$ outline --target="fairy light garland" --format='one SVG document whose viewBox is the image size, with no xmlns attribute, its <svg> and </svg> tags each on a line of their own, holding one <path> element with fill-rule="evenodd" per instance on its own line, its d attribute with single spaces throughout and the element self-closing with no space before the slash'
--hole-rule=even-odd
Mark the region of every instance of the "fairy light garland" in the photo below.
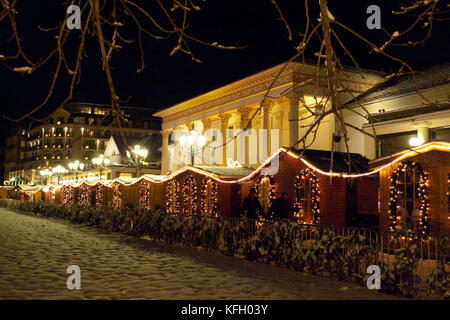
<svg viewBox="0 0 450 320">
<path fill-rule="evenodd" d="M 184 180 L 183 185 L 182 191 L 183 203 L 183 213 L 187 215 L 196 214 L 197 212 L 197 186 L 195 178 L 192 174 Z"/>
<path fill-rule="evenodd" d="M 144 180 L 140 183 L 140 187 L 139 189 L 140 193 L 139 202 L 139 206 L 148 210 L 150 210 L 151 206 L 150 188 L 150 184 L 148 181 Z"/>
<path fill-rule="evenodd" d="M 218 186 L 217 182 L 208 177 L 202 180 L 201 197 L 201 213 L 204 215 L 214 216 L 218 216 Z"/>
<path fill-rule="evenodd" d="M 80 185 L 78 189 L 78 202 L 83 205 L 91 205 L 92 201 L 92 196 L 91 187 L 88 185 L 83 183 L 83 184 Z"/>
<path fill-rule="evenodd" d="M 262 207 L 264 208 L 264 203 L 265 201 L 267 206 L 267 210 L 269 209 L 275 199 L 275 182 L 274 177 L 270 175 L 271 176 L 264 176 L 257 180 L 255 185 L 256 193 L 259 200 L 260 194 L 260 189 L 264 181 L 267 181 L 269 187 L 268 190 L 268 195 L 267 199 L 260 199 Z"/>
<path fill-rule="evenodd" d="M 168 181 L 166 188 L 166 201 L 165 205 L 166 209 L 167 212 L 173 214 L 178 214 L 179 212 L 179 184 L 178 179 L 175 179 Z"/>
<path fill-rule="evenodd" d="M 55 203 L 56 201 L 56 188 L 54 187 L 50 187 L 50 201 L 51 203 Z"/>
<path fill-rule="evenodd" d="M 296 201 L 295 199 L 294 207 L 296 210 L 295 217 L 299 220 L 301 219 L 300 214 L 301 210 L 305 211 L 304 204 L 302 199 L 305 194 L 305 185 L 308 178 L 311 185 L 311 208 L 312 224 L 320 224 L 320 193 L 319 180 L 316 174 L 310 169 L 308 168 L 301 171 L 299 175 L 296 176 L 295 183 Z"/>
<path fill-rule="evenodd" d="M 118 183 L 117 183 L 113 185 L 113 194 L 112 205 L 114 209 L 119 210 L 122 208 L 122 202 L 123 204 L 122 197 L 122 185 Z"/>
<path fill-rule="evenodd" d="M 99 184 L 96 185 L 95 194 L 95 203 L 97 207 L 102 207 L 104 204 L 104 190 L 105 186 L 104 185 L 99 183 Z"/>
<path fill-rule="evenodd" d="M 420 163 L 418 163 L 408 160 L 399 164 L 395 171 L 391 173 L 391 178 L 389 206 L 389 213 L 390 221 L 389 228 L 391 232 L 398 231 L 399 227 L 397 220 L 397 211 L 400 207 L 400 196 L 402 192 L 399 189 L 399 183 L 398 179 L 403 175 L 415 173 L 419 178 L 417 188 L 418 194 L 419 204 L 419 214 L 420 218 L 419 225 L 419 232 L 424 238 L 428 238 L 430 231 L 429 219 L 430 211 L 428 198 L 429 192 L 429 183 L 428 176 L 424 171 Z M 414 185 L 415 181 L 413 181 Z"/>
<path fill-rule="evenodd" d="M 68 186 L 63 186 L 61 189 L 61 202 L 65 204 L 75 204 L 76 196 L 76 192 L 75 188 L 71 185 L 66 185 Z"/>
</svg>

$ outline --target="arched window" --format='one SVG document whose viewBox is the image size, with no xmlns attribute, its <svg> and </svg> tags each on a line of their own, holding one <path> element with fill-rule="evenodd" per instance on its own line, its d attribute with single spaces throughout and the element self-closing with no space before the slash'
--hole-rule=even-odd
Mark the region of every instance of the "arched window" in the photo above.
<svg viewBox="0 0 450 320">
<path fill-rule="evenodd" d="M 191 175 L 185 179 L 182 190 L 183 204 L 183 213 L 187 215 L 197 214 L 197 187 L 195 179 L 195 177 Z"/>
<path fill-rule="evenodd" d="M 320 219 L 319 215 L 320 211 L 320 195 L 318 178 L 312 170 L 308 169 L 303 169 L 300 173 L 296 178 L 295 184 L 296 200 L 294 204 L 294 208 L 296 209 L 296 217 L 300 223 L 307 223 L 318 224 Z"/>
<path fill-rule="evenodd" d="M 174 179 L 167 182 L 166 191 L 166 211 L 171 214 L 178 214 L 179 212 L 179 203 L 178 196 L 179 188 L 179 184 L 177 179 Z"/>
<path fill-rule="evenodd" d="M 264 176 L 259 179 L 256 185 L 256 189 L 258 197 L 258 198 L 265 213 L 267 213 L 272 203 L 274 196 L 275 196 L 274 191 L 275 187 L 274 182 L 274 180 L 272 176 Z"/>
<path fill-rule="evenodd" d="M 201 198 L 201 211 L 203 215 L 212 216 L 218 216 L 218 203 L 217 186 L 217 182 L 212 179 L 208 177 L 208 178 L 203 179 L 202 183 Z"/>
<path fill-rule="evenodd" d="M 390 231 L 396 231 L 400 228 L 406 232 L 417 231 L 426 237 L 429 233 L 429 222 L 428 183 L 428 176 L 423 170 L 421 164 L 409 160 L 398 164 L 397 168 L 391 175 L 390 197 L 389 201 Z"/>
</svg>

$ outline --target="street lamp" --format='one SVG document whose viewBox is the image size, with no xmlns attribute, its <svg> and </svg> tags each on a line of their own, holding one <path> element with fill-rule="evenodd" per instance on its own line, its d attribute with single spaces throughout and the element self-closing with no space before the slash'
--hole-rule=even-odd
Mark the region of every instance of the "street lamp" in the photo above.
<svg viewBox="0 0 450 320">
<path fill-rule="evenodd" d="M 83 170 L 84 168 L 84 164 L 79 162 L 78 160 L 75 161 L 68 164 L 70 170 L 74 171 L 76 176 L 76 182 L 78 182 L 78 172 Z"/>
<path fill-rule="evenodd" d="M 66 169 L 60 165 L 58 165 L 58 166 L 52 169 L 52 172 L 57 175 L 57 183 L 59 186 L 60 180 L 61 173 L 62 174 L 66 172 Z"/>
<path fill-rule="evenodd" d="M 99 157 L 95 158 L 92 159 L 93 164 L 99 169 L 99 180 L 101 180 L 102 174 L 102 170 L 104 169 L 105 165 L 106 167 L 110 165 L 110 160 L 106 158 L 104 158 L 104 155 L 100 155 Z"/>
<path fill-rule="evenodd" d="M 196 151 L 196 147 L 197 147 L 201 150 L 204 146 L 206 143 L 206 137 L 202 135 L 197 135 L 197 132 L 194 130 L 192 130 L 189 135 L 182 135 L 179 139 L 180 146 L 187 149 L 191 156 L 191 164 L 194 165 L 194 162 L 195 154 L 200 151 Z"/>
<path fill-rule="evenodd" d="M 45 183 L 47 186 L 48 182 L 48 178 L 46 177 L 49 177 L 53 175 L 53 172 L 47 169 L 43 169 L 45 170 L 41 170 L 40 173 L 41 176 L 45 177 L 46 181 Z"/>
<path fill-rule="evenodd" d="M 127 154 L 132 163 L 135 165 L 136 169 L 136 177 L 139 177 L 141 172 L 140 171 L 142 163 L 144 162 L 148 155 L 148 150 L 145 149 L 140 147 L 140 145 L 135 145 L 133 149 L 131 151 L 134 155 L 134 160 L 131 156 L 130 152 L 128 151 L 127 150 Z"/>
</svg>

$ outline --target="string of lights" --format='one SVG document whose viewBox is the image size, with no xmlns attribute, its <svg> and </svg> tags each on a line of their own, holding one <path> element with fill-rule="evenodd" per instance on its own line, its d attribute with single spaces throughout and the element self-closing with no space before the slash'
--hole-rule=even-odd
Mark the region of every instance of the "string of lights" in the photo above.
<svg viewBox="0 0 450 320">
<path fill-rule="evenodd" d="M 401 202 L 400 204 L 401 197 L 405 197 L 405 191 L 401 189 L 407 188 L 403 185 L 401 180 L 405 178 L 405 175 L 416 176 L 419 178 L 416 186 L 416 181 L 412 181 L 412 185 L 417 188 L 413 192 L 417 191 L 419 205 L 418 209 L 420 218 L 419 223 L 419 231 L 425 239 L 428 237 L 430 232 L 429 218 L 430 212 L 428 197 L 429 182 L 428 177 L 422 168 L 421 164 L 407 160 L 407 161 L 399 163 L 399 164 L 395 171 L 391 173 L 390 184 L 389 212 L 390 221 L 389 228 L 391 232 L 399 231 L 400 225 L 398 219 L 397 213 L 401 206 Z"/>
<path fill-rule="evenodd" d="M 166 202 L 165 204 L 167 212 L 173 214 L 178 214 L 179 212 L 179 202 L 178 198 L 179 194 L 179 184 L 178 179 L 170 180 L 166 187 Z"/>
<path fill-rule="evenodd" d="M 201 211 L 203 215 L 214 216 L 218 216 L 218 190 L 217 192 L 218 187 L 217 182 L 208 177 L 202 180 L 201 196 Z"/>
<path fill-rule="evenodd" d="M 148 181 L 144 180 L 142 181 L 141 181 L 139 190 L 140 192 L 139 202 L 139 206 L 148 210 L 150 210 L 151 206 L 150 188 L 150 184 Z"/>
<path fill-rule="evenodd" d="M 187 215 L 197 214 L 197 203 L 198 199 L 197 192 L 197 184 L 194 176 L 190 175 L 184 180 L 183 185 L 182 191 L 183 203 L 183 213 Z"/>
<path fill-rule="evenodd" d="M 143 176 L 129 183 L 122 181 L 119 179 L 115 179 L 108 182 L 104 181 L 98 181 L 92 184 L 84 180 L 82 182 L 92 186 L 94 186 L 100 183 L 110 188 L 114 183 L 118 183 L 127 186 L 133 185 L 142 181 L 143 180 L 157 184 L 164 183 L 187 171 L 191 171 L 197 173 L 221 183 L 232 184 L 250 180 L 258 174 L 261 170 L 263 168 L 269 165 L 271 161 L 282 153 L 286 154 L 301 161 L 312 170 L 323 175 L 347 178 L 356 178 L 370 175 L 378 173 L 383 169 L 389 167 L 398 162 L 406 158 L 418 155 L 419 154 L 433 150 L 437 150 L 450 152 L 450 143 L 440 142 L 432 142 L 410 150 L 399 153 L 394 160 L 369 172 L 358 174 L 353 174 L 330 172 L 323 171 L 298 155 L 285 148 L 281 148 L 268 159 L 263 164 L 248 175 L 236 180 L 226 180 L 222 179 L 217 175 L 201 169 L 189 166 L 186 166 L 178 170 L 167 176 L 161 176 L 161 179 L 155 179 Z M 69 183 L 63 185 L 69 185 L 78 186 L 80 183 Z M 46 187 L 41 187 L 33 192 L 39 192 Z M 54 186 L 59 188 L 62 186 Z"/>
<path fill-rule="evenodd" d="M 296 176 L 295 185 L 296 199 L 294 205 L 295 210 L 296 208 L 295 217 L 300 221 L 302 220 L 301 213 L 305 213 L 306 209 L 306 205 L 305 201 L 307 201 L 310 199 L 305 199 L 307 184 L 309 181 L 311 190 L 311 210 L 312 224 L 319 224 L 320 220 L 320 195 L 319 180 L 316 174 L 308 168 L 301 171 L 299 175 Z"/>
</svg>

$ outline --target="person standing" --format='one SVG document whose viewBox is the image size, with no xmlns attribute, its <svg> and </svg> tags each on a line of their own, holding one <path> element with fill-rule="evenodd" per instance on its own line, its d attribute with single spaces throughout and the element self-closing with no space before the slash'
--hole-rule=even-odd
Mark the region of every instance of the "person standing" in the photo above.
<svg viewBox="0 0 450 320">
<path fill-rule="evenodd" d="M 288 195 L 287 192 L 283 192 L 281 196 L 275 200 L 273 202 L 268 212 L 268 218 L 279 219 L 288 219 L 289 217 L 289 213 L 295 211 L 288 199 Z"/>
<path fill-rule="evenodd" d="M 251 188 L 248 196 L 244 199 L 241 211 L 241 215 L 242 217 L 246 217 L 249 219 L 259 219 L 259 216 L 257 212 L 258 211 L 261 216 L 264 216 L 264 211 L 257 197 L 256 190 L 255 188 Z"/>
</svg>

